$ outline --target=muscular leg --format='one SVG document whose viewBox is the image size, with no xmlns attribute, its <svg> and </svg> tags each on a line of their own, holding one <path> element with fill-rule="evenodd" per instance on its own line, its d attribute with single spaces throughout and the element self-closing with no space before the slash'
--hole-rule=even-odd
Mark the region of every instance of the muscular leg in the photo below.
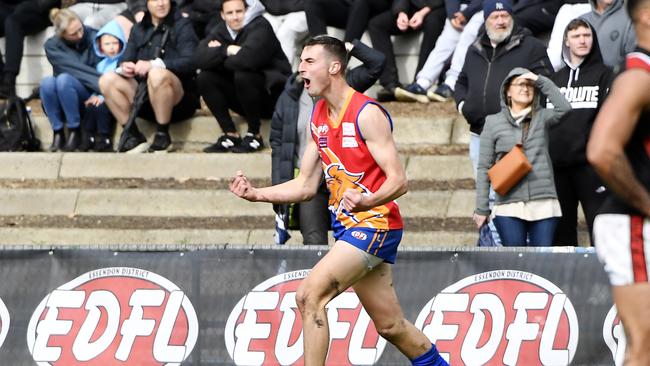
<svg viewBox="0 0 650 366">
<path fill-rule="evenodd" d="M 307 277 L 303 280 L 296 294 L 297 304 L 301 313 L 303 324 L 304 348 L 304 356 L 305 366 L 321 365 L 325 363 L 329 342 L 329 329 L 325 307 L 328 302 L 367 274 L 369 270 L 363 257 L 357 248 L 345 242 L 337 241 L 327 255 L 318 262 Z"/>
<path fill-rule="evenodd" d="M 147 79 L 149 98 L 158 124 L 165 125 L 169 123 L 171 119 L 173 107 L 180 102 L 184 94 L 181 82 L 177 76 L 167 69 L 155 68 L 149 71 Z"/>
<path fill-rule="evenodd" d="M 650 349 L 650 317 L 647 316 L 650 308 L 650 284 L 646 283 L 638 283 L 636 284 L 621 286 L 613 286 L 613 296 L 617 307 L 618 313 L 624 325 L 628 342 L 625 357 L 625 366 L 641 366 L 650 364 L 650 354 L 647 349 Z"/>
<path fill-rule="evenodd" d="M 353 286 L 353 287 L 363 306 L 373 321 L 377 330 L 380 335 L 394 345 L 405 355 L 412 360 L 425 353 L 431 348 L 431 342 L 426 336 L 404 317 L 393 285 L 391 264 L 384 262 L 377 266 Z"/>
<path fill-rule="evenodd" d="M 100 77 L 99 82 L 100 89 L 105 98 L 105 102 L 120 125 L 124 125 L 127 121 L 132 105 L 137 86 L 137 82 L 133 79 L 126 79 L 113 72 L 104 74 Z"/>
</svg>

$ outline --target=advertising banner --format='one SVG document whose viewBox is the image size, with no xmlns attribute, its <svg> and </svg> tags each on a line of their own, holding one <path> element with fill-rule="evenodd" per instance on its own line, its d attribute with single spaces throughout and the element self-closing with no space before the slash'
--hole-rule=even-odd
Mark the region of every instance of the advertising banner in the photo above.
<svg viewBox="0 0 650 366">
<path fill-rule="evenodd" d="M 302 323 L 295 295 L 301 280 L 327 251 L 313 248 L 266 248 L 244 249 L 214 247 L 202 250 L 121 251 L 72 248 L 45 250 L 0 250 L 0 365 L 79 366 L 133 365 L 303 365 Z M 394 284 L 406 317 L 429 337 L 451 365 L 611 365 L 622 358 L 625 347 L 624 333 L 612 302 L 607 278 L 593 250 L 574 251 L 530 250 L 403 250 L 393 268 Z M 355 293 L 347 289 L 326 306 L 331 337 L 327 365 L 409 365 L 408 360 L 380 336 Z"/>
</svg>

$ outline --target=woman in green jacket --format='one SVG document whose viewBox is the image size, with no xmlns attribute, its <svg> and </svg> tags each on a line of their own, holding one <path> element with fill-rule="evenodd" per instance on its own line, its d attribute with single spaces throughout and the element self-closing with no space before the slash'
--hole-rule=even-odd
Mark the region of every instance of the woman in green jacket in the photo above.
<svg viewBox="0 0 650 366">
<path fill-rule="evenodd" d="M 501 112 L 486 117 L 486 122 L 480 138 L 480 153 L 477 176 L 477 189 L 476 208 L 473 219 L 479 228 L 486 223 L 489 218 L 493 219 L 504 246 L 550 246 L 561 211 L 555 188 L 552 165 L 548 149 L 549 127 L 558 122 L 561 116 L 571 110 L 571 106 L 551 80 L 541 75 L 537 75 L 524 68 L 515 68 L 508 75 L 502 84 L 501 103 Z M 489 182 L 487 172 L 495 163 L 518 143 L 522 144 L 527 158 L 533 169 L 504 195 L 496 194 L 495 206 L 490 210 L 488 204 Z M 547 95 L 553 108 L 544 108 L 540 95 Z"/>
</svg>

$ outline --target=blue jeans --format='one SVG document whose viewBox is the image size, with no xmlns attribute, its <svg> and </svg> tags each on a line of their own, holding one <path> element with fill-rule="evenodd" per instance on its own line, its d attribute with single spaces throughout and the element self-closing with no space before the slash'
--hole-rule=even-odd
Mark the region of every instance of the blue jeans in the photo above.
<svg viewBox="0 0 650 366">
<path fill-rule="evenodd" d="M 84 103 L 91 95 L 91 91 L 82 84 L 79 80 L 67 73 L 63 73 L 56 76 L 51 76 L 46 78 L 41 81 L 40 90 L 40 96 L 44 110 L 48 117 L 54 131 L 58 131 L 62 130 L 67 121 L 67 128 L 79 128 L 81 120 L 81 111 L 84 107 Z"/>
<path fill-rule="evenodd" d="M 496 216 L 493 220 L 501 239 L 503 246 L 552 246 L 555 231 L 559 218 L 555 217 L 534 221 L 527 221 L 515 217 L 501 216 Z M 528 238 L 528 245 L 526 244 Z"/>
</svg>

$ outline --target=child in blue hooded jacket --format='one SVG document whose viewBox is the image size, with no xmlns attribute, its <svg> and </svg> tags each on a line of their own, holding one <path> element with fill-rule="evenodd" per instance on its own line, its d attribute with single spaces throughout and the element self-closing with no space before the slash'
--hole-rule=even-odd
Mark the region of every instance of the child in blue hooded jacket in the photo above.
<svg viewBox="0 0 650 366">
<path fill-rule="evenodd" d="M 80 149 L 82 151 L 113 152 L 111 137 L 115 119 L 105 103 L 102 95 L 92 94 L 85 102 L 85 109 L 83 125 L 85 133 Z M 126 39 L 120 25 L 115 21 L 111 21 L 99 30 L 94 40 L 94 48 L 95 52 L 102 60 L 97 64 L 96 69 L 101 74 L 115 70 L 119 66 L 119 62 L 126 45 Z"/>
</svg>

